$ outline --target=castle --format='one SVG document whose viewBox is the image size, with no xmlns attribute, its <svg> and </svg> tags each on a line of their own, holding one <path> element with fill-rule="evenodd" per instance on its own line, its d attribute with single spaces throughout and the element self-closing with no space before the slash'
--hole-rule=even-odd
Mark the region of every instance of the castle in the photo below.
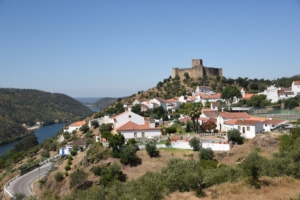
<svg viewBox="0 0 300 200">
<path fill-rule="evenodd" d="M 173 68 L 172 71 L 172 78 L 174 78 L 178 75 L 181 79 L 184 79 L 185 78 L 184 74 L 187 72 L 189 75 L 189 77 L 195 79 L 193 80 L 198 80 L 198 78 L 201 78 L 206 75 L 207 76 L 218 76 L 222 77 L 223 75 L 223 73 L 222 68 L 204 67 L 203 64 L 202 59 L 192 59 L 192 68 L 180 68 L 182 69 L 177 68 Z"/>
</svg>

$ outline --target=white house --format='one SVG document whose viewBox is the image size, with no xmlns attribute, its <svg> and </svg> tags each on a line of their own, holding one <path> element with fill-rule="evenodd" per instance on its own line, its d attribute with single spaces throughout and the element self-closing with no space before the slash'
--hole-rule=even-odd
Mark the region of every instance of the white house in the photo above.
<svg viewBox="0 0 300 200">
<path fill-rule="evenodd" d="M 291 98 L 296 96 L 294 92 L 292 91 L 291 87 L 287 88 L 282 88 L 279 90 L 278 91 L 278 99 L 284 100 L 285 99 Z"/>
<path fill-rule="evenodd" d="M 246 138 L 251 139 L 255 137 L 255 135 L 259 133 L 264 131 L 263 124 L 263 123 L 259 121 L 244 119 L 246 120 L 232 119 L 224 122 L 224 127 L 225 131 L 230 131 L 228 130 L 236 129 L 240 131 L 242 136 Z"/>
<path fill-rule="evenodd" d="M 227 131 L 224 128 L 224 123 L 227 121 L 234 119 L 240 119 L 238 120 L 248 119 L 250 116 L 245 112 L 220 112 L 217 117 L 217 125 L 216 129 L 220 131 L 220 132 L 223 131 Z"/>
<path fill-rule="evenodd" d="M 86 138 L 81 138 L 71 143 L 64 146 L 60 147 L 59 152 L 60 155 L 70 155 L 72 150 L 74 146 L 78 146 L 83 148 L 84 150 L 86 147 Z"/>
<path fill-rule="evenodd" d="M 177 108 L 178 109 L 179 109 L 181 102 L 180 104 L 179 100 L 173 98 L 171 99 L 166 100 L 167 111 L 168 110 L 172 110 L 172 112 L 175 112 Z"/>
<path fill-rule="evenodd" d="M 205 93 L 212 92 L 211 87 L 207 86 L 197 86 L 195 91 L 196 93 L 200 92 Z"/>
<path fill-rule="evenodd" d="M 167 104 L 165 100 L 161 98 L 157 97 L 153 98 L 155 99 L 150 100 L 151 103 L 154 103 L 160 105 L 158 106 L 162 106 L 166 111 L 167 109 Z"/>
<path fill-rule="evenodd" d="M 277 102 L 279 100 L 278 91 L 279 90 L 282 88 L 278 88 L 274 86 L 276 85 L 270 85 L 272 86 L 268 87 L 267 88 L 264 92 L 260 93 L 257 94 L 262 94 L 266 95 L 268 100 L 269 100 L 273 103 Z"/>
<path fill-rule="evenodd" d="M 146 101 L 145 99 L 135 99 L 133 102 L 132 106 L 133 104 L 133 106 L 137 104 L 140 104 Z"/>
<path fill-rule="evenodd" d="M 159 127 L 155 127 L 155 120 L 145 121 L 144 117 L 141 116 L 136 114 L 129 109 L 129 110 L 124 112 L 117 116 L 113 117 L 114 122 L 113 129 L 113 133 L 115 133 L 119 132 L 124 135 L 125 139 L 132 138 L 145 137 L 149 137 L 160 136 L 161 134 L 161 128 Z"/>
<path fill-rule="evenodd" d="M 100 127 L 101 125 L 102 124 L 113 123 L 113 119 L 106 115 L 103 117 L 91 120 L 88 122 L 89 127 L 91 127 L 91 122 L 94 121 L 98 121 Z"/>
<path fill-rule="evenodd" d="M 271 131 L 272 131 L 280 127 L 283 127 L 289 122 L 285 120 L 276 120 L 271 118 L 269 119 L 268 119 L 263 122 L 264 124 L 264 131 L 268 132 Z"/>
<path fill-rule="evenodd" d="M 300 94 L 300 81 L 293 81 L 291 88 L 292 90 L 295 94 L 296 95 Z"/>
<path fill-rule="evenodd" d="M 211 109 L 216 110 L 218 110 L 218 107 L 222 104 L 218 101 L 216 102 L 211 102 Z"/>
<path fill-rule="evenodd" d="M 64 128 L 64 132 L 68 132 L 71 133 L 75 130 L 78 131 L 81 127 L 82 126 L 87 123 L 84 121 L 79 121 L 74 123 L 73 123 Z"/>
<path fill-rule="evenodd" d="M 201 102 L 204 106 L 206 102 L 216 102 L 221 100 L 221 94 L 217 93 L 215 94 L 201 94 L 197 95 L 199 96 L 199 102 Z"/>
</svg>

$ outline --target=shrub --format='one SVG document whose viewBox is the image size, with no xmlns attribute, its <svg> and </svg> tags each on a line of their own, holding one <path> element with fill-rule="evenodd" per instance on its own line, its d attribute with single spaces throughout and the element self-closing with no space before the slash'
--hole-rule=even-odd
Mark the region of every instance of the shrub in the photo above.
<svg viewBox="0 0 300 200">
<path fill-rule="evenodd" d="M 136 152 L 136 148 L 132 145 L 127 146 L 126 148 L 122 149 L 120 156 L 120 161 L 121 163 L 126 165 L 131 162 L 135 160 L 137 157 Z"/>
<path fill-rule="evenodd" d="M 81 184 L 87 179 L 87 173 L 83 172 L 85 171 L 79 170 L 75 172 L 70 174 L 70 187 L 72 188 Z"/>
<path fill-rule="evenodd" d="M 157 151 L 156 144 L 152 142 L 151 143 L 147 143 L 146 146 L 146 150 L 150 157 L 155 157 L 159 156 L 159 151 Z"/>
<path fill-rule="evenodd" d="M 71 169 L 70 165 L 67 164 L 65 167 L 65 170 L 68 171 Z"/>
<path fill-rule="evenodd" d="M 48 151 L 45 150 L 41 152 L 41 156 L 45 158 L 49 158 L 50 156 L 50 155 L 49 151 Z"/>
<path fill-rule="evenodd" d="M 57 182 L 59 182 L 63 181 L 64 177 L 62 172 L 58 172 L 54 174 L 54 177 Z"/>
<path fill-rule="evenodd" d="M 68 165 L 72 165 L 72 161 L 70 160 L 68 160 L 67 163 Z"/>
<path fill-rule="evenodd" d="M 240 130 L 234 129 L 233 130 L 229 130 L 227 134 L 228 134 L 228 141 L 233 141 L 238 143 L 239 144 L 243 144 L 243 142 L 244 138 L 242 137 L 240 132 L 238 131 Z"/>
<path fill-rule="evenodd" d="M 201 150 L 200 148 L 199 155 L 199 159 L 202 160 L 212 160 L 214 156 L 214 153 L 211 148 L 202 148 Z"/>
<path fill-rule="evenodd" d="M 65 172 L 65 175 L 66 177 L 70 175 L 69 174 L 66 170 Z"/>
<path fill-rule="evenodd" d="M 94 175 L 98 176 L 102 175 L 101 174 L 102 169 L 101 166 L 100 166 L 96 165 L 98 166 L 93 166 L 91 169 L 91 170 L 94 174 Z"/>
<path fill-rule="evenodd" d="M 170 146 L 171 144 L 171 140 L 168 136 L 168 138 L 165 142 L 166 147 L 167 146 Z"/>
<path fill-rule="evenodd" d="M 189 144 L 193 149 L 195 151 L 199 151 L 200 147 L 200 140 L 198 138 L 194 137 L 189 140 Z"/>
<path fill-rule="evenodd" d="M 137 143 L 135 139 L 134 138 L 130 138 L 129 140 L 128 138 L 127 145 L 133 145 L 133 146 Z"/>
</svg>

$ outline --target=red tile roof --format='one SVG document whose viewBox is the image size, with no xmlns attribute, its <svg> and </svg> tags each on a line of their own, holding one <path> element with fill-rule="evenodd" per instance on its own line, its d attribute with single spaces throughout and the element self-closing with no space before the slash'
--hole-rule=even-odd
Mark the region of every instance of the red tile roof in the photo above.
<svg viewBox="0 0 300 200">
<path fill-rule="evenodd" d="M 219 115 L 224 119 L 230 119 L 245 118 L 249 118 L 250 116 L 245 112 L 220 112 Z"/>
<path fill-rule="evenodd" d="M 150 126 L 149 122 L 145 122 L 144 125 L 139 125 L 131 121 L 128 122 L 121 126 L 116 129 L 119 131 L 134 130 L 146 130 L 161 129 L 160 127 L 152 128 L 150 128 Z"/>
<path fill-rule="evenodd" d="M 202 113 L 209 118 L 217 118 L 218 114 L 218 111 L 214 110 L 207 110 L 209 111 L 203 110 Z"/>
<path fill-rule="evenodd" d="M 293 81 L 294 85 L 300 85 L 300 81 Z"/>
<path fill-rule="evenodd" d="M 221 99 L 221 94 L 217 93 L 215 94 L 200 94 L 201 99 Z"/>
<path fill-rule="evenodd" d="M 72 124 L 69 125 L 70 128 L 70 126 L 75 127 L 79 127 L 87 123 L 84 121 L 79 121 L 77 122 L 76 122 Z"/>
<path fill-rule="evenodd" d="M 184 117 L 186 118 L 182 118 L 178 120 L 186 123 L 189 121 L 192 122 L 191 118 L 189 117 Z"/>
<path fill-rule="evenodd" d="M 259 124 L 259 121 L 251 120 L 237 120 L 235 123 L 235 125 L 249 125 L 253 126 L 257 124 L 258 122 Z"/>
<path fill-rule="evenodd" d="M 251 117 L 246 120 L 252 120 L 259 121 L 263 123 L 267 120 L 269 119 L 266 118 L 252 117 Z"/>
<path fill-rule="evenodd" d="M 256 94 L 244 94 L 246 95 L 242 98 L 245 99 L 249 99 Z"/>
<path fill-rule="evenodd" d="M 169 99 L 165 101 L 168 103 L 174 103 L 179 101 L 177 100 L 173 98 L 174 99 Z"/>
<path fill-rule="evenodd" d="M 220 102 L 218 101 L 216 102 L 211 102 L 212 106 L 215 107 L 216 107 L 220 106 Z"/>
<path fill-rule="evenodd" d="M 276 119 L 268 120 L 270 119 L 267 120 L 263 123 L 268 124 L 276 125 L 282 123 L 286 122 L 284 121 L 286 120 L 274 120 Z"/>
</svg>

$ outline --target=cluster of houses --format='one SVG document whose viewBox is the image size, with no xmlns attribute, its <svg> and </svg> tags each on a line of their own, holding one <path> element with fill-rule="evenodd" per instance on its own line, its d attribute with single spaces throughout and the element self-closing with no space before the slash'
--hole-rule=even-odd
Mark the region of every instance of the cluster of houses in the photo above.
<svg viewBox="0 0 300 200">
<path fill-rule="evenodd" d="M 204 86 L 198 86 L 191 96 L 183 96 L 165 100 L 161 98 L 157 97 L 150 100 L 140 99 L 135 100 L 132 105 L 124 104 L 126 111 L 116 116 L 106 116 L 96 119 L 100 125 L 109 123 L 113 124 L 113 134 L 119 132 L 124 135 L 125 139 L 134 138 L 152 138 L 161 136 L 161 127 L 156 125 L 164 124 L 167 126 L 171 126 L 173 122 L 164 122 L 161 120 L 155 120 L 143 117 L 131 111 L 131 107 L 140 103 L 142 111 L 148 111 L 160 106 L 161 106 L 166 110 L 174 111 L 180 108 L 180 104 L 189 102 L 194 103 L 201 102 L 204 106 L 206 102 L 210 102 L 210 108 L 203 109 L 198 122 L 201 125 L 209 120 L 216 122 L 216 130 L 221 136 L 230 130 L 236 129 L 240 131 L 243 137 L 250 139 L 254 138 L 256 134 L 264 132 L 274 131 L 274 130 L 287 125 L 288 121 L 269 118 L 250 117 L 246 112 L 219 112 L 218 109 L 222 100 L 221 98 L 221 94 L 213 92 L 210 87 Z M 267 95 L 267 99 L 271 100 L 271 102 L 275 102 L 281 99 L 293 97 L 296 95 L 300 94 L 300 81 L 294 81 L 291 88 L 277 88 L 273 86 L 268 87 L 262 94 Z M 88 122 L 79 121 L 69 125 L 68 127 L 65 127 L 64 131 L 71 132 L 75 130 L 79 130 L 81 126 Z M 184 122 L 191 121 L 190 117 L 188 116 L 181 115 L 179 120 Z M 60 153 L 65 155 L 71 148 L 70 146 L 61 148 Z M 248 99 L 253 95 L 246 94 L 242 88 L 241 92 L 244 99 Z M 90 127 L 92 119 L 88 123 Z"/>
</svg>

